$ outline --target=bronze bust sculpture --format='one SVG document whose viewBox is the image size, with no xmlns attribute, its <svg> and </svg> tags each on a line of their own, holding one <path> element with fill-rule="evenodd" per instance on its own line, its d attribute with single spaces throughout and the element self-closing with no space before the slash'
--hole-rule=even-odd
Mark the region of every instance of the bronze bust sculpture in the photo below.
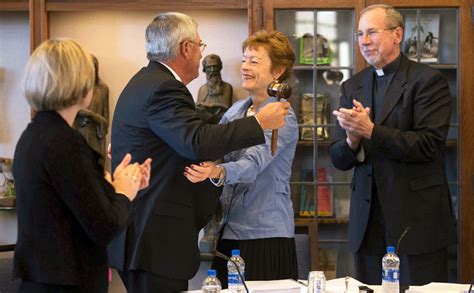
<svg viewBox="0 0 474 293">
<path fill-rule="evenodd" d="M 73 127 L 81 133 L 92 148 L 103 157 L 100 161 L 103 167 L 104 166 L 106 151 L 106 134 L 108 133 L 109 121 L 109 88 L 99 77 L 98 73 L 99 69 L 98 65 L 98 61 L 96 57 L 92 55 L 95 68 L 96 82 L 94 87 L 92 100 L 88 108 L 81 110 L 77 115 Z"/>
<path fill-rule="evenodd" d="M 202 60 L 203 70 L 206 74 L 207 82 L 200 87 L 196 104 L 196 109 L 197 111 L 203 119 L 210 123 L 217 123 L 220 119 L 225 111 L 230 107 L 232 103 L 233 91 L 232 86 L 228 83 L 223 81 L 220 72 L 222 69 L 222 62 L 219 56 L 214 54 L 209 54 Z"/>
</svg>

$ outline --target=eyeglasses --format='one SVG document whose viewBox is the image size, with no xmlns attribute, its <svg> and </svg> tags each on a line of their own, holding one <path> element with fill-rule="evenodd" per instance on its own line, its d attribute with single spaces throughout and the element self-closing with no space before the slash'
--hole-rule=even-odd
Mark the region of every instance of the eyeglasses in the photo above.
<svg viewBox="0 0 474 293">
<path fill-rule="evenodd" d="M 191 43 L 195 44 L 199 46 L 201 52 L 205 52 L 204 51 L 207 46 L 208 45 L 201 40 L 199 43 L 197 43 L 191 40 L 184 40 L 186 41 L 181 41 L 183 42 L 187 41 Z"/>
<path fill-rule="evenodd" d="M 395 29 L 398 27 L 390 27 L 392 28 L 376 29 L 369 29 L 364 33 L 363 31 L 359 31 L 355 33 L 354 32 L 354 36 L 355 40 L 359 41 L 364 39 L 364 36 L 368 36 L 372 40 L 378 37 L 378 33 L 379 34 L 384 31 L 389 30 L 391 30 L 390 31 Z"/>
</svg>

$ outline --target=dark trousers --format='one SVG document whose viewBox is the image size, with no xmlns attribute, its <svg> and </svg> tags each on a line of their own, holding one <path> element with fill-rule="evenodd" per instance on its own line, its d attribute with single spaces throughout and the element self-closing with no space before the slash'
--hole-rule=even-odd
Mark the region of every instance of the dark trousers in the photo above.
<svg viewBox="0 0 474 293">
<path fill-rule="evenodd" d="M 181 280 L 168 278 L 150 273 L 151 272 L 132 270 L 134 271 L 120 272 L 119 270 L 119 274 L 126 288 L 128 293 L 168 293 L 184 291 L 188 290 L 188 280 Z"/>
<path fill-rule="evenodd" d="M 18 289 L 18 293 L 28 293 L 32 292 L 39 293 L 78 293 L 85 292 L 78 287 L 76 286 L 69 286 L 53 285 L 47 284 L 28 281 L 22 281 Z M 107 292 L 106 287 L 105 290 L 100 292 Z"/>
<path fill-rule="evenodd" d="M 382 259 L 386 251 L 386 246 L 396 246 L 399 235 L 390 235 L 385 228 L 385 221 L 380 206 L 377 193 L 373 193 L 369 220 L 364 238 L 360 248 L 354 255 L 354 260 L 356 279 L 364 283 L 375 285 L 381 284 L 382 280 Z M 400 259 L 400 285 L 424 285 L 433 282 L 447 282 L 447 247 L 437 251 L 418 255 L 398 255 Z M 376 190 L 375 183 L 373 190 Z"/>
<path fill-rule="evenodd" d="M 443 249 L 430 253 L 415 255 L 399 255 L 400 261 L 400 285 L 424 285 L 433 282 L 447 282 L 447 249 Z M 356 279 L 366 284 L 379 285 L 382 281 L 382 254 L 378 255 L 369 255 L 358 253 L 354 253 L 354 260 L 356 275 Z"/>
</svg>

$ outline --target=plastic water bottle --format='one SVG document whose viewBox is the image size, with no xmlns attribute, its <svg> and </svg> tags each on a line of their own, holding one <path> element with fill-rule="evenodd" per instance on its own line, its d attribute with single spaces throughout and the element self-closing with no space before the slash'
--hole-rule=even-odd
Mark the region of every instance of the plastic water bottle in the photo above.
<svg viewBox="0 0 474 293">
<path fill-rule="evenodd" d="M 395 248 L 391 246 L 387 247 L 387 252 L 384 256 L 382 260 L 382 293 L 399 293 L 399 268 L 400 262 L 399 258 L 395 253 Z"/>
<path fill-rule="evenodd" d="M 210 269 L 209 268 L 207 277 L 204 280 L 202 284 L 202 292 L 207 293 L 216 293 L 221 292 L 221 284 L 219 280 L 216 276 L 216 270 Z"/>
<path fill-rule="evenodd" d="M 228 286 L 229 292 L 234 293 L 241 293 L 245 292 L 245 288 L 243 284 L 243 280 L 240 278 L 239 273 L 234 263 L 237 264 L 239 270 L 243 278 L 245 278 L 245 265 L 244 261 L 240 255 L 240 250 L 236 249 L 237 250 L 232 250 L 232 255 L 230 259 L 227 263 L 228 273 Z"/>
</svg>

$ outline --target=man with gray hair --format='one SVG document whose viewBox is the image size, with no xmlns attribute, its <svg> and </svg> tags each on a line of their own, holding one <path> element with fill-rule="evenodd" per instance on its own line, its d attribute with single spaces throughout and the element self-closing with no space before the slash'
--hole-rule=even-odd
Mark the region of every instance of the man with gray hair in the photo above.
<svg viewBox="0 0 474 293">
<path fill-rule="evenodd" d="M 196 21 L 184 14 L 171 12 L 158 14 L 146 29 L 146 47 L 149 64 L 133 76 L 118 99 L 112 125 L 112 169 L 117 166 L 120 159 L 128 152 L 139 162 L 151 156 L 152 160 L 150 186 L 139 194 L 134 202 L 135 214 L 126 231 L 113 241 L 109 248 L 110 265 L 118 269 L 128 292 L 173 292 L 187 290 L 188 280 L 194 276 L 200 266 L 200 255 L 197 242 L 200 229 L 211 219 L 218 202 L 218 192 L 209 181 L 194 185 L 183 176 L 185 167 L 204 161 L 217 159 L 229 152 L 265 142 L 263 129 L 276 129 L 282 127 L 289 108 L 288 102 L 271 103 L 254 116 L 244 118 L 228 124 L 210 125 L 201 120 L 196 113 L 193 98 L 185 86 L 198 76 L 199 65 L 205 45 L 198 34 Z"/>
<path fill-rule="evenodd" d="M 332 113 L 337 117 L 335 137 L 330 149 L 333 164 L 340 170 L 355 169 L 350 187 L 351 197 L 349 224 L 349 249 L 353 252 L 357 279 L 368 284 L 381 284 L 381 262 L 387 246 L 395 246 L 400 257 L 400 284 L 405 286 L 447 281 L 447 247 L 456 243 L 456 222 L 452 208 L 445 166 L 445 144 L 449 127 L 452 101 L 447 80 L 439 71 L 423 64 L 413 62 L 399 52 L 403 36 L 404 25 L 402 15 L 391 6 L 379 4 L 368 7 L 362 11 L 355 37 L 362 55 L 371 66 L 358 73 L 341 85 L 340 108 Z"/>
</svg>

